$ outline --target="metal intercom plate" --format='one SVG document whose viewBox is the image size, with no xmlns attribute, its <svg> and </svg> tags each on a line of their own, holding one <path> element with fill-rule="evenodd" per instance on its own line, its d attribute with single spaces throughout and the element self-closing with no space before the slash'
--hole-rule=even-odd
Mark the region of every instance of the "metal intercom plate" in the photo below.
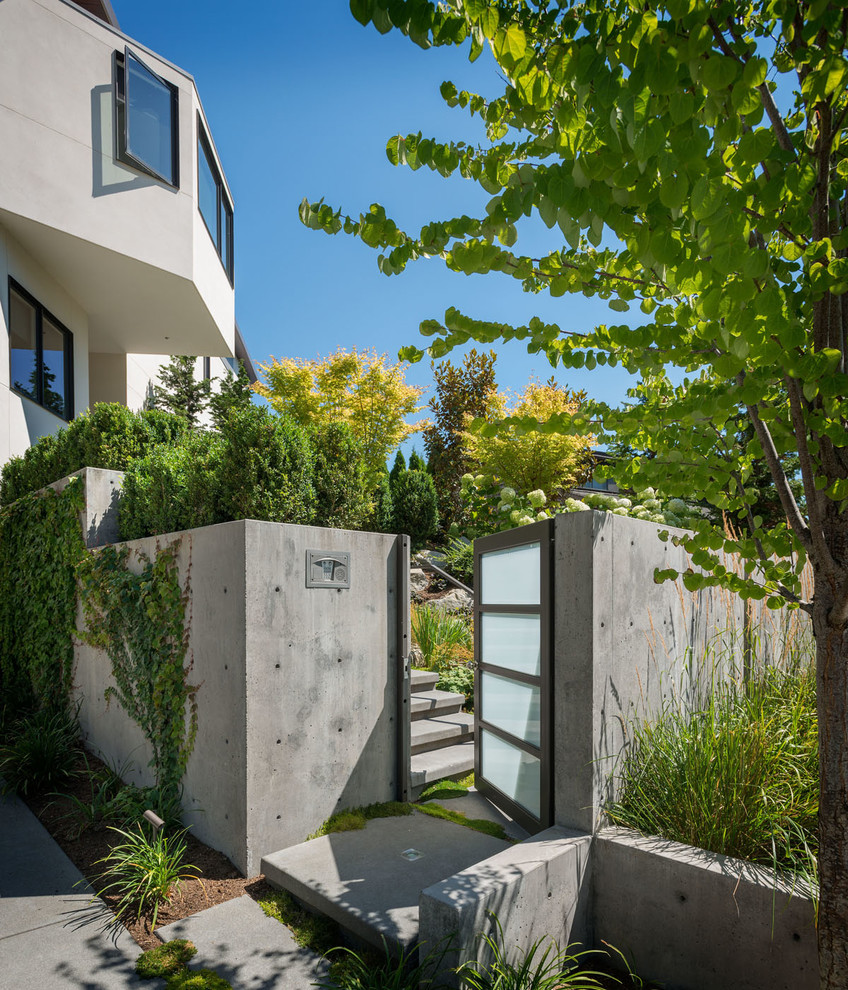
<svg viewBox="0 0 848 990">
<path fill-rule="evenodd" d="M 317 550 L 307 550 L 306 569 L 306 588 L 350 588 L 350 552 L 333 552 Z"/>
</svg>

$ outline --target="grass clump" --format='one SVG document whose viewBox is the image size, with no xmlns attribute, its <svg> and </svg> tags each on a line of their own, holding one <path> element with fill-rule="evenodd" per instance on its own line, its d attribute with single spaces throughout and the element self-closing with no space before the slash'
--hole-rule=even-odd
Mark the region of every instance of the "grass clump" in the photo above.
<svg viewBox="0 0 848 990">
<path fill-rule="evenodd" d="M 472 631 L 468 620 L 461 616 L 452 614 L 434 605 L 423 604 L 412 607 L 410 619 L 413 638 L 421 652 L 423 668 L 431 670 L 437 670 L 450 661 L 455 652 L 464 650 L 463 655 L 473 649 Z"/>
<path fill-rule="evenodd" d="M 467 794 L 474 781 L 473 773 L 459 781 L 448 779 L 436 781 L 426 787 L 422 792 L 419 798 L 419 802 L 438 799 L 449 799 L 461 797 Z"/>
<path fill-rule="evenodd" d="M 159 977 L 166 978 L 178 972 L 186 967 L 189 960 L 197 953 L 197 949 L 191 941 L 184 939 L 175 939 L 142 953 L 136 961 L 136 974 L 143 979 L 150 979 Z"/>
<path fill-rule="evenodd" d="M 307 841 L 326 835 L 337 832 L 360 830 L 365 828 L 368 821 L 379 818 L 407 816 L 412 813 L 413 808 L 411 804 L 395 801 L 389 801 L 340 811 L 332 815 L 313 833 L 307 837 Z"/>
<path fill-rule="evenodd" d="M 15 793 L 25 796 L 60 785 L 75 776 L 79 730 L 76 711 L 54 711 L 43 709 L 15 721 L 11 727 L 6 744 L 0 747 L 0 772 L 4 780 L 3 793 Z"/>
<path fill-rule="evenodd" d="M 199 970 L 192 970 L 184 969 L 169 977 L 166 986 L 167 990 L 233 990 L 232 986 L 227 980 L 211 969 L 204 968 Z"/>
<path fill-rule="evenodd" d="M 160 906 L 168 902 L 184 881 L 191 878 L 192 871 L 199 874 L 198 867 L 183 864 L 186 848 L 185 829 L 169 837 L 163 828 L 150 837 L 142 824 L 133 829 L 125 830 L 113 827 L 109 829 L 125 840 L 113 846 L 107 856 L 97 862 L 107 866 L 99 878 L 101 894 L 115 893 L 119 898 L 114 910 L 116 924 L 129 914 L 134 912 L 139 920 L 143 914 L 152 913 L 150 929 L 155 928 Z"/>
<path fill-rule="evenodd" d="M 789 671 L 768 669 L 749 685 L 736 682 L 714 689 L 706 705 L 692 714 L 672 705 L 655 721 L 637 726 L 628 753 L 617 771 L 619 799 L 606 810 L 612 823 L 810 878 L 814 875 L 818 840 L 818 745 L 814 668 L 806 665 Z"/>
<path fill-rule="evenodd" d="M 570 949 L 560 950 L 554 941 L 548 938 L 538 940 L 526 950 L 507 952 L 503 946 L 503 932 L 499 920 L 494 917 L 495 929 L 492 934 L 481 933 L 479 937 L 486 947 L 491 961 L 485 966 L 473 960 L 460 967 L 458 974 L 463 990 L 602 990 L 597 978 L 604 975 L 581 967 L 590 952 L 575 952 Z"/>
<path fill-rule="evenodd" d="M 442 980 L 441 976 L 444 951 L 430 953 L 419 961 L 417 947 L 409 951 L 403 949 L 398 956 L 390 950 L 384 939 L 384 954 L 382 958 L 372 950 L 358 951 L 345 947 L 336 947 L 329 975 L 314 985 L 325 990 L 446 990 L 447 985 Z"/>
<path fill-rule="evenodd" d="M 437 804 L 426 803 L 415 806 L 417 810 L 433 817 L 445 820 L 464 826 L 505 841 L 513 842 L 505 832 L 503 826 L 499 823 L 484 819 L 472 819 L 460 812 L 444 808 Z"/>
<path fill-rule="evenodd" d="M 301 906 L 288 892 L 280 890 L 272 892 L 258 901 L 259 905 L 267 916 L 280 922 L 291 930 L 293 938 L 297 945 L 324 956 L 331 952 L 337 944 L 339 939 L 338 929 L 334 922 L 325 917 L 313 914 Z"/>
</svg>

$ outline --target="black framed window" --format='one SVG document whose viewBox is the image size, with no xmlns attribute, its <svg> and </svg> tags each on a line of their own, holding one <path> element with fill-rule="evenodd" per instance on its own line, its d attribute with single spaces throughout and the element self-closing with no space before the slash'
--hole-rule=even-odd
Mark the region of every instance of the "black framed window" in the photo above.
<svg viewBox="0 0 848 990">
<path fill-rule="evenodd" d="M 9 279 L 9 318 L 11 386 L 13 390 L 37 403 L 63 419 L 70 420 L 73 415 L 72 386 L 73 381 L 72 370 L 73 340 L 71 332 L 54 317 L 32 296 L 17 283 Z"/>
<path fill-rule="evenodd" d="M 198 138 L 197 147 L 198 169 L 198 207 L 221 260 L 230 282 L 233 283 L 233 210 L 227 196 L 221 176 L 201 121 L 198 115 Z"/>
<path fill-rule="evenodd" d="M 116 159 L 175 187 L 179 187 L 178 94 L 177 88 L 147 67 L 130 49 L 126 48 L 124 52 L 115 52 L 115 105 Z"/>
</svg>

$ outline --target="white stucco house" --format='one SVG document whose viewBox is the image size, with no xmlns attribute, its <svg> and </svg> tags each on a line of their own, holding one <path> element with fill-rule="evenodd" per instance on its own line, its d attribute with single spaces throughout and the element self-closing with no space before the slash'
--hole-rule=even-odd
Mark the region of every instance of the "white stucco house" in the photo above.
<svg viewBox="0 0 848 990">
<path fill-rule="evenodd" d="M 219 378 L 243 360 L 252 374 L 251 361 L 235 322 L 233 278 L 233 201 L 192 76 L 121 33 L 109 0 L 1 0 L 0 5 L 0 327 L 6 338 L 0 349 L 0 465 L 96 402 L 109 401 L 140 408 L 167 354 L 199 354 L 197 373 Z"/>
</svg>

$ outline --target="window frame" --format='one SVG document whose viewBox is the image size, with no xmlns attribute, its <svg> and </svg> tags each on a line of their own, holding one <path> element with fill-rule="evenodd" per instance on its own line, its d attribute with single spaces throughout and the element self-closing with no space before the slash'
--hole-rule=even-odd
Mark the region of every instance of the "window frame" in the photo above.
<svg viewBox="0 0 848 990">
<path fill-rule="evenodd" d="M 161 76 L 147 65 L 128 45 L 123 52 L 116 50 L 114 54 L 114 68 L 113 91 L 115 146 L 115 157 L 117 161 L 156 179 L 175 189 L 180 189 L 179 152 L 179 91 L 177 86 Z M 167 177 L 133 154 L 128 148 L 129 126 L 129 116 L 127 112 L 127 64 L 130 57 L 156 80 L 169 90 L 171 95 L 171 178 Z"/>
<path fill-rule="evenodd" d="M 198 209 L 231 285 L 234 281 L 234 209 L 225 187 L 220 169 L 200 113 L 197 113 L 197 174 L 196 189 Z M 200 204 L 201 155 L 204 156 L 216 187 L 216 230 L 212 232 Z M 222 207 L 230 223 L 221 225 Z M 226 242 L 226 260 L 222 248 Z M 226 226 L 227 230 L 222 230 L 222 226 Z"/>
<path fill-rule="evenodd" d="M 8 326 L 10 365 L 10 374 L 9 387 L 12 392 L 36 404 L 49 413 L 69 423 L 74 417 L 73 370 L 73 333 L 15 279 L 10 276 L 8 280 Z M 15 387 L 11 373 L 12 364 L 11 357 L 12 330 L 11 321 L 12 304 L 11 299 L 13 292 L 34 309 L 36 326 L 36 367 L 43 370 L 43 325 L 45 316 L 62 335 L 64 343 L 63 353 L 64 391 L 64 413 L 58 413 L 44 403 L 44 376 L 40 372 L 36 378 L 36 396 Z"/>
</svg>

